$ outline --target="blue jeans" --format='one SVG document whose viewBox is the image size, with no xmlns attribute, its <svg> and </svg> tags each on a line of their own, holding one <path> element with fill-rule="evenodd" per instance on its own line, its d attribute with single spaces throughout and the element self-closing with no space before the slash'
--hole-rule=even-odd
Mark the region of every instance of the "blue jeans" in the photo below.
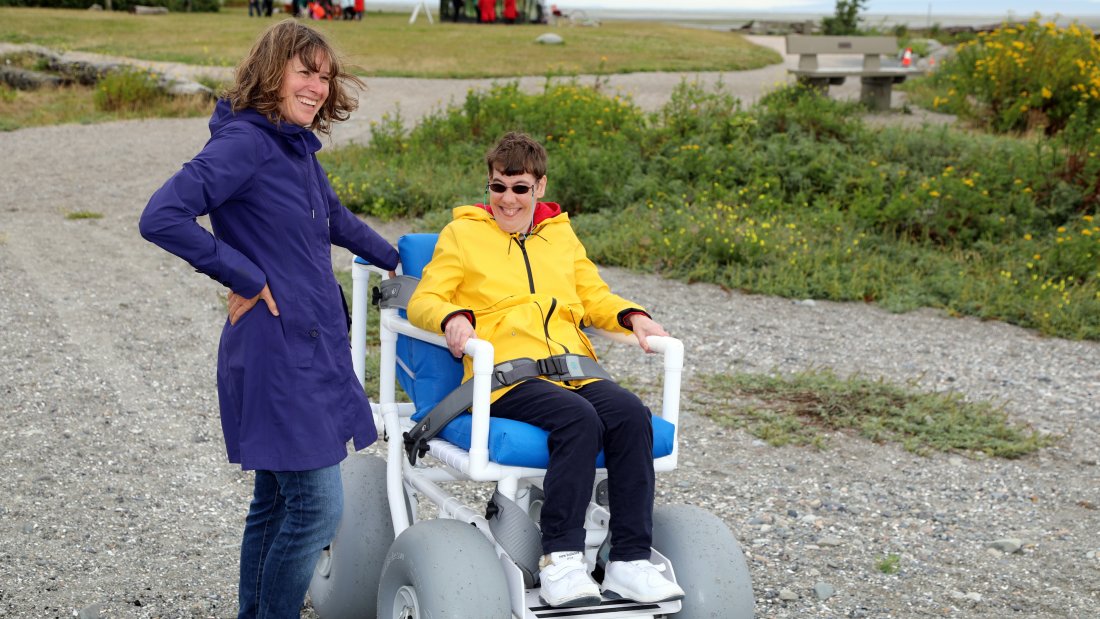
<svg viewBox="0 0 1100 619">
<path fill-rule="evenodd" d="M 343 494 L 339 464 L 310 471 L 286 472 L 256 471 L 254 495 L 246 521 L 241 550 L 239 597 L 239 619 L 273 619 L 298 618 L 308 587 L 321 552 L 334 537 L 343 509 Z"/>
</svg>

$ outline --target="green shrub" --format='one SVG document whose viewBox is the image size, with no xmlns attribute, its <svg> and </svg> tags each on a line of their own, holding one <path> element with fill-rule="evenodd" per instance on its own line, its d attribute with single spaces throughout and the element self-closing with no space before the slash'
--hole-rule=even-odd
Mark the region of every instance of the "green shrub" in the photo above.
<svg viewBox="0 0 1100 619">
<path fill-rule="evenodd" d="M 158 87 L 157 79 L 152 72 L 135 69 L 124 69 L 106 74 L 97 84 L 95 88 L 94 104 L 97 109 L 103 111 L 136 111 L 152 106 L 165 99 L 167 95 Z"/>
<path fill-rule="evenodd" d="M 135 5 L 152 6 L 163 6 L 174 12 L 219 12 L 221 5 L 220 0 L 112 0 L 111 7 L 114 11 L 131 11 Z M 87 9 L 94 4 L 105 6 L 105 2 L 98 0 L 0 0 L 0 6 L 72 9 Z"/>
<path fill-rule="evenodd" d="M 868 0 L 836 0 L 835 15 L 822 18 L 822 30 L 825 35 L 850 35 L 858 33 L 859 11 L 866 6 Z"/>
<path fill-rule="evenodd" d="M 948 60 L 931 78 L 935 91 L 931 103 L 931 107 L 972 119 L 999 132 L 1016 132 L 1039 129 L 1051 134 L 1061 131 L 1078 112 L 1096 120 L 1100 106 L 1100 43 L 1088 27 L 1074 23 L 1064 29 L 1051 22 L 1040 24 L 1036 18 L 1022 26 L 1008 25 L 958 46 L 956 56 Z"/>
<path fill-rule="evenodd" d="M 660 111 L 646 115 L 630 102 L 575 83 L 548 85 L 543 93 L 525 94 L 513 83 L 469 94 L 462 103 L 438 111 L 411 130 L 396 113 L 372 127 L 372 144 L 341 149 L 322 155 L 340 198 L 351 208 L 377 216 L 420 216 L 429 230 L 443 226 L 453 205 L 484 201 L 484 153 L 505 130 L 525 130 L 544 142 L 550 155 L 548 199 L 562 203 L 594 260 L 747 291 L 793 297 L 876 302 L 895 312 L 924 307 L 1012 322 L 1067 337 L 1100 338 L 1100 229 L 1096 228 L 1100 138 L 1095 126 L 1076 116 L 1056 138 L 976 135 L 946 128 L 872 129 L 861 123 L 858 105 L 834 101 L 800 87 L 782 87 L 747 109 L 721 88 L 711 91 L 685 81 Z"/>
</svg>

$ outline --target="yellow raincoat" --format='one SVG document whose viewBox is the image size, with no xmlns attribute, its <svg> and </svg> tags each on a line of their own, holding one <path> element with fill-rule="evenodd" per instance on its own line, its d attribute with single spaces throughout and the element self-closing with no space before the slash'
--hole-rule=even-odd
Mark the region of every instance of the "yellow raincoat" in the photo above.
<svg viewBox="0 0 1100 619">
<path fill-rule="evenodd" d="M 591 343 L 581 329 L 587 325 L 610 331 L 630 332 L 622 320 L 633 312 L 646 313 L 643 308 L 612 293 L 590 260 L 567 218 L 556 203 L 537 203 L 532 232 L 526 236 L 503 232 L 484 205 L 461 206 L 453 209 L 454 220 L 441 231 L 431 261 L 423 270 L 422 278 L 406 309 L 410 322 L 420 328 L 442 334 L 446 320 L 458 312 L 472 315 L 477 338 L 489 341 L 495 348 L 494 364 L 522 357 L 537 359 L 564 353 L 583 354 L 597 359 Z M 472 377 L 472 361 L 464 358 L 465 381 Z M 506 388 L 493 392 L 493 401 L 505 393 Z M 589 381 L 574 381 L 570 386 L 578 387 Z"/>
</svg>

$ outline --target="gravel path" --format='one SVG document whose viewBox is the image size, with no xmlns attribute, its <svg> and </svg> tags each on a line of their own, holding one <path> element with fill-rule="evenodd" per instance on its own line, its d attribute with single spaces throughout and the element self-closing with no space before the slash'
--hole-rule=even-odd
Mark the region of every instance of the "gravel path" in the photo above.
<svg viewBox="0 0 1100 619">
<path fill-rule="evenodd" d="M 206 137 L 204 118 L 38 128 L 0 134 L 0 407 L 0 617 L 229 617 L 235 614 L 236 560 L 251 478 L 225 462 L 214 392 L 215 347 L 224 312 L 217 285 L 138 237 L 135 221 L 150 194 L 201 147 Z M 1100 465 L 1100 344 L 1043 338 L 1019 328 L 921 311 L 896 316 L 862 304 L 800 304 L 605 268 L 613 288 L 650 306 L 689 351 L 687 379 L 699 372 L 797 370 L 814 367 L 903 381 L 1003 403 L 1012 418 L 1064 437 L 1055 446 L 1016 462 L 941 454 L 925 458 L 837 434 L 828 450 L 769 447 L 742 432 L 719 428 L 689 403 L 682 426 L 681 469 L 659 479 L 659 502 L 694 502 L 722 516 L 749 553 L 760 617 L 1095 617 L 1100 604 Z M 371 80 L 371 92 L 400 100 L 406 112 L 445 97 L 435 80 Z M 643 385 L 642 373 L 656 364 L 619 348 L 605 357 L 612 369 Z M 759 93 L 761 72 L 725 75 L 726 85 Z M 875 565 L 890 553 L 900 557 L 898 574 L 882 574 Z M 638 89 L 661 96 L 660 76 L 641 76 Z M 335 137 L 337 144 L 363 135 L 361 118 Z M 99 211 L 101 219 L 67 220 L 66 211 Z M 989 547 L 1004 538 L 1020 542 L 1018 553 Z M 382 101 L 364 107 L 365 117 L 387 106 Z M 392 238 L 401 226 L 381 226 Z"/>
</svg>

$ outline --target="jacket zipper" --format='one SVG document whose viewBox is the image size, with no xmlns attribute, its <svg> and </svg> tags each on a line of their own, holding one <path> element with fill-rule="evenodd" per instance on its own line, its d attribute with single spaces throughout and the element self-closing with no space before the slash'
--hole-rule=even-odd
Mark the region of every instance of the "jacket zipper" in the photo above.
<svg viewBox="0 0 1100 619">
<path fill-rule="evenodd" d="M 551 337 L 549 331 L 549 322 L 554 313 L 557 303 L 556 298 L 551 298 L 552 303 L 549 310 L 545 315 L 543 326 L 544 328 L 544 335 L 547 342 L 553 342 L 562 348 L 567 355 L 570 352 L 568 348 Z M 525 241 L 516 239 L 516 241 L 522 252 L 528 277 L 529 287 L 530 293 L 535 294 L 535 288 L 532 269 L 528 254 L 525 247 Z"/>
<path fill-rule="evenodd" d="M 535 287 L 533 279 L 533 274 L 530 262 L 529 257 L 526 251 L 524 240 L 516 240 L 517 243 L 521 249 L 525 263 L 526 270 L 529 284 L 529 292 L 533 294 L 535 293 Z"/>
</svg>

